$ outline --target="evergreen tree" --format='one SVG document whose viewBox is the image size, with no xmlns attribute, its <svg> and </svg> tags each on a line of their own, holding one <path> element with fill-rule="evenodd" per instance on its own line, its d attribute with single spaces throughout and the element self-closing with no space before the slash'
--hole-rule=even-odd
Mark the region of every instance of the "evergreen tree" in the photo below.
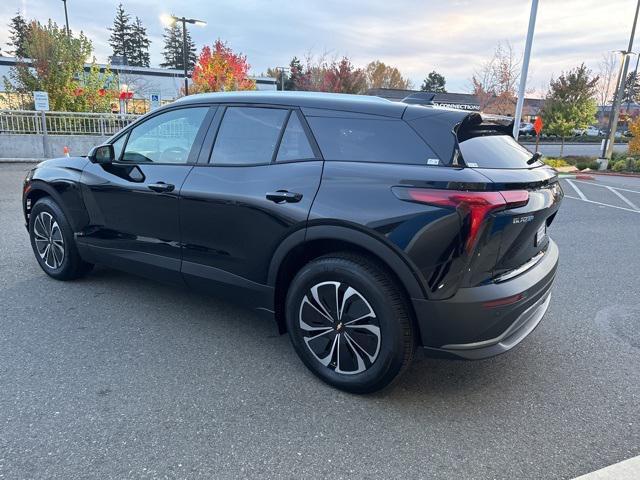
<svg viewBox="0 0 640 480">
<path fill-rule="evenodd" d="M 20 58 L 27 58 L 26 47 L 27 38 L 29 33 L 30 27 L 20 12 L 17 12 L 15 16 L 9 21 L 9 36 L 10 40 L 7 44 L 12 50 L 7 51 L 14 56 Z"/>
<path fill-rule="evenodd" d="M 129 62 L 133 56 L 132 33 L 133 28 L 130 22 L 130 16 L 125 12 L 122 4 L 119 4 L 117 8 L 116 15 L 114 19 L 113 27 L 109 28 L 111 32 L 109 39 L 109 43 L 113 50 L 113 56 L 124 56 Z"/>
<path fill-rule="evenodd" d="M 628 74 L 625 86 L 623 99 L 623 103 L 636 103 L 640 98 L 640 81 L 638 78 L 639 75 L 632 72 Z"/>
<path fill-rule="evenodd" d="M 163 52 L 164 62 L 160 64 L 163 67 L 182 70 L 184 68 L 183 57 L 183 42 L 182 25 L 177 22 L 171 26 L 166 28 L 163 37 L 165 45 Z M 196 63 L 197 59 L 195 45 L 187 29 L 186 42 L 187 40 L 187 50 L 188 70 L 192 70 Z"/>
<path fill-rule="evenodd" d="M 131 46 L 132 48 L 128 64 L 133 66 L 148 67 L 150 66 L 150 62 L 149 47 L 151 42 L 148 38 L 146 30 L 138 16 L 132 26 L 131 41 Z"/>
<path fill-rule="evenodd" d="M 168 68 L 177 68 L 178 62 L 182 63 L 182 54 L 180 37 L 181 33 L 179 28 L 176 23 L 175 23 L 170 26 L 165 28 L 165 31 L 163 35 L 164 45 L 163 53 L 164 61 L 159 65 Z"/>
<path fill-rule="evenodd" d="M 298 58 L 294 56 L 291 61 L 289 66 L 290 70 L 288 78 L 285 77 L 285 90 L 296 90 L 296 86 L 299 82 L 300 77 L 303 75 L 303 67 L 302 62 Z"/>
<path fill-rule="evenodd" d="M 438 93 L 446 93 L 446 89 L 445 87 L 446 81 L 444 76 L 440 74 L 435 71 L 431 71 L 425 79 L 421 87 L 422 91 Z"/>
</svg>

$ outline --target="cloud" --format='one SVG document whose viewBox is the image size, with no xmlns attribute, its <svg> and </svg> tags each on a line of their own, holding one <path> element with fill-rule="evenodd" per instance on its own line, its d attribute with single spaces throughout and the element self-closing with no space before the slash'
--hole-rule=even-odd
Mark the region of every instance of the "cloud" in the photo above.
<svg viewBox="0 0 640 480">
<path fill-rule="evenodd" d="M 209 24 L 204 28 L 191 27 L 192 36 L 199 46 L 219 38 L 226 40 L 236 50 L 245 53 L 255 73 L 263 72 L 269 67 L 287 64 L 292 56 L 304 57 L 309 51 L 317 54 L 348 55 L 358 66 L 377 59 L 396 66 L 418 86 L 431 69 L 444 73 L 451 91 L 466 91 L 474 69 L 491 55 L 498 42 L 510 42 L 518 53 L 523 51 L 530 6 L 530 1 L 490 0 L 417 1 L 360 0 L 354 1 L 326 0 L 322 2 L 274 0 L 270 1 L 192 0 L 188 3 L 180 1 L 128 0 L 124 7 L 133 16 L 139 16 L 147 27 L 152 41 L 151 49 L 152 63 L 161 63 L 162 31 L 159 16 L 163 11 L 205 19 Z M 529 75 L 530 81 L 536 88 L 547 83 L 550 78 L 583 62 L 595 71 L 603 53 L 612 50 L 626 48 L 635 4 L 626 0 L 565 0 L 552 2 L 540 2 Z M 107 27 L 111 24 L 118 0 L 83 0 L 68 3 L 71 29 L 81 29 L 92 38 L 97 59 L 104 62 L 110 53 Z M 0 23 L 5 25 L 17 10 L 26 11 L 27 15 L 44 22 L 50 17 L 61 24 L 65 21 L 61 3 L 48 0 L 4 0 Z M 8 38 L 7 29 L 0 29 L 0 43 L 5 44 Z"/>
</svg>

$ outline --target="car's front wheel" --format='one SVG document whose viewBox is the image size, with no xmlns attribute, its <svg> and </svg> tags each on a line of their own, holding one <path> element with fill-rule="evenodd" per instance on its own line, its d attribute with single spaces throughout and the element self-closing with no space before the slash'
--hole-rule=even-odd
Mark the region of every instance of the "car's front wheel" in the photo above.
<svg viewBox="0 0 640 480">
<path fill-rule="evenodd" d="M 93 265 L 82 260 L 77 250 L 72 229 L 66 217 L 54 200 L 49 197 L 45 197 L 38 200 L 32 208 L 29 218 L 29 231 L 32 248 L 39 264 L 43 271 L 52 277 L 61 280 L 68 280 L 80 277 L 90 271 Z"/>
<path fill-rule="evenodd" d="M 375 262 L 366 257 L 348 253 L 325 256 L 312 261 L 301 269 L 294 278 L 287 294 L 286 309 L 287 329 L 296 352 L 308 368 L 324 381 L 340 389 L 355 393 L 366 393 L 376 391 L 389 385 L 410 363 L 415 347 L 413 327 L 406 299 L 392 281 L 388 272 Z"/>
</svg>

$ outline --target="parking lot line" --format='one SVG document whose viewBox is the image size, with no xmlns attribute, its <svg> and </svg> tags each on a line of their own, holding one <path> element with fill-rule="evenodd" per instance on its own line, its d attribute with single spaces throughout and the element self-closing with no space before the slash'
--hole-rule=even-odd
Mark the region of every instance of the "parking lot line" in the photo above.
<svg viewBox="0 0 640 480">
<path fill-rule="evenodd" d="M 574 190 L 579 196 L 580 198 L 581 199 L 585 201 L 589 201 L 588 200 L 584 194 L 582 192 L 571 180 L 567 179 L 566 180 L 566 181 Z"/>
<path fill-rule="evenodd" d="M 611 187 L 608 185 L 602 185 L 591 181 L 577 180 L 573 180 L 573 182 L 583 183 L 586 184 L 599 187 L 608 188 L 614 188 L 617 190 L 633 193 L 640 193 L 640 191 L 619 187 Z M 565 181 L 570 182 L 570 179 Z"/>
<path fill-rule="evenodd" d="M 640 476 L 640 456 L 634 457 L 593 472 L 583 475 L 574 479 L 575 480 L 637 480 Z"/>
<path fill-rule="evenodd" d="M 628 205 L 632 208 L 636 210 L 640 210 L 637 206 L 625 197 L 613 187 L 607 186 L 608 191 L 609 190 L 616 195 Z"/>
<path fill-rule="evenodd" d="M 599 205 L 623 210 L 635 213 L 640 213 L 640 210 L 636 210 L 629 208 L 612 205 L 600 202 L 594 201 L 584 198 L 580 198 L 568 195 L 565 194 L 565 198 L 569 198 Z"/>
</svg>

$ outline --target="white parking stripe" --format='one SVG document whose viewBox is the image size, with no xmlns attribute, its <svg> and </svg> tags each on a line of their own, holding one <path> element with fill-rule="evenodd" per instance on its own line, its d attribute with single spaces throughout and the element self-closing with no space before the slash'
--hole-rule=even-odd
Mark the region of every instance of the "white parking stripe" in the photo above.
<svg viewBox="0 0 640 480">
<path fill-rule="evenodd" d="M 603 203 L 586 199 L 587 198 L 579 198 L 575 197 L 565 194 L 565 198 L 569 198 L 582 201 L 589 203 L 605 206 L 635 213 L 639 213 L 640 215 L 640 211 L 624 207 L 617 206 Z"/>
<path fill-rule="evenodd" d="M 603 185 L 593 182 L 581 180 L 572 180 L 575 182 L 582 183 L 594 186 L 608 188 L 614 188 L 617 190 L 634 193 L 640 193 L 640 191 L 619 187 L 611 187 L 608 185 Z"/>
<path fill-rule="evenodd" d="M 619 192 L 615 189 L 609 186 L 607 186 L 608 189 L 616 195 L 628 205 L 634 209 L 636 210 L 640 210 L 637 206 L 630 201 Z"/>
<path fill-rule="evenodd" d="M 566 181 L 576 192 L 582 200 L 588 201 L 588 200 L 584 194 L 582 192 L 571 180 L 567 179 L 566 180 Z"/>
<path fill-rule="evenodd" d="M 637 480 L 640 476 L 640 456 L 632 458 L 576 478 L 573 480 Z"/>
</svg>

